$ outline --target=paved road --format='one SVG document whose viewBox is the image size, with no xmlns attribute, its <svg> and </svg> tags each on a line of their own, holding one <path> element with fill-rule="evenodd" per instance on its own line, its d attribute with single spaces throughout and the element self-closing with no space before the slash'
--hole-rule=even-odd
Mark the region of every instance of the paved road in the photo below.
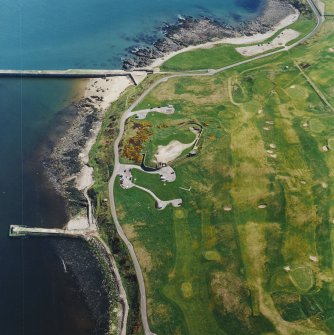
<svg viewBox="0 0 334 335">
<path fill-rule="evenodd" d="M 132 244 L 127 238 L 118 220 L 115 203 L 114 192 L 114 184 L 117 176 L 117 172 L 120 164 L 119 159 L 119 144 L 123 136 L 126 119 L 136 106 L 142 102 L 149 93 L 162 83 L 167 82 L 170 78 L 193 76 L 211 76 L 245 64 L 283 52 L 287 51 L 297 46 L 313 36 L 317 33 L 325 19 L 314 4 L 312 0 L 307 0 L 317 19 L 317 24 L 313 31 L 303 38 L 295 43 L 285 48 L 261 55 L 218 69 L 208 69 L 207 72 L 195 73 L 179 73 L 167 76 L 159 80 L 150 86 L 123 114 L 120 121 L 120 125 L 119 134 L 114 144 L 114 167 L 112 175 L 109 182 L 109 194 L 111 210 L 113 219 L 118 233 L 127 247 L 133 262 L 136 273 L 140 291 L 140 307 L 141 317 L 145 335 L 156 335 L 150 331 L 147 315 L 147 306 L 145 285 L 142 271 Z"/>
</svg>

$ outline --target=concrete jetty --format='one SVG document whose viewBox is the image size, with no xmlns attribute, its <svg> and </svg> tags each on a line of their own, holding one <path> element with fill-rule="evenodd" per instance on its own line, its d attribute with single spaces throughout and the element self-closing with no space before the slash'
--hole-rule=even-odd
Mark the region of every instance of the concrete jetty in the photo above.
<svg viewBox="0 0 334 335">
<path fill-rule="evenodd" d="M 68 69 L 66 70 L 0 70 L 0 78 L 12 77 L 27 78 L 102 78 L 124 76 L 129 76 L 133 82 L 137 85 L 138 81 L 137 78 L 138 78 L 145 74 L 149 74 L 153 73 L 153 70 L 147 69 L 143 69 L 131 71 L 117 70 L 110 70 L 88 69 Z"/>
<path fill-rule="evenodd" d="M 36 228 L 28 227 L 20 225 L 11 225 L 9 231 L 9 237 L 15 237 L 38 236 L 53 236 L 64 237 L 81 238 L 91 236 L 95 234 L 95 230 L 90 229 L 80 230 L 55 229 L 43 228 Z"/>
</svg>

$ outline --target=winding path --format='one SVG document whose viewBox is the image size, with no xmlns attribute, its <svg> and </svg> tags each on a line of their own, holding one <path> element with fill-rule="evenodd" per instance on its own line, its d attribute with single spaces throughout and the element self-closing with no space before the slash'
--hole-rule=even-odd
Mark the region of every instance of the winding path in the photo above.
<svg viewBox="0 0 334 335">
<path fill-rule="evenodd" d="M 135 252 L 133 246 L 126 236 L 118 220 L 115 203 L 114 190 L 114 186 L 120 164 L 119 159 L 119 145 L 125 129 L 125 121 L 135 108 L 139 104 L 144 100 L 147 95 L 163 82 L 167 82 L 170 78 L 197 76 L 211 76 L 263 58 L 269 57 L 291 49 L 299 45 L 316 34 L 316 33 L 320 28 L 325 19 L 323 15 L 315 5 L 313 0 L 307 0 L 317 19 L 317 23 L 314 29 L 307 35 L 298 41 L 287 47 L 251 58 L 240 62 L 217 69 L 207 69 L 206 72 L 190 72 L 173 74 L 158 80 L 147 89 L 123 114 L 120 120 L 119 134 L 114 143 L 114 169 L 108 185 L 109 189 L 109 194 L 112 217 L 119 235 L 127 247 L 133 262 L 136 273 L 140 291 L 140 307 L 141 317 L 145 335 L 155 335 L 150 329 L 147 316 L 147 306 L 145 285 L 142 271 Z"/>
</svg>

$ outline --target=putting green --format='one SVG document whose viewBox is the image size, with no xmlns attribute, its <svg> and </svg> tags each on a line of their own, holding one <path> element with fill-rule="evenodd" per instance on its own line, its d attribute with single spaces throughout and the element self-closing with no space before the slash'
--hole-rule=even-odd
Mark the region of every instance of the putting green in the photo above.
<svg viewBox="0 0 334 335">
<path fill-rule="evenodd" d="M 314 276 L 311 268 L 307 266 L 300 266 L 291 270 L 289 273 L 290 278 L 292 282 L 297 289 L 302 292 L 306 292 L 310 290 L 313 287 L 314 283 Z"/>
<path fill-rule="evenodd" d="M 326 128 L 322 122 L 318 119 L 311 119 L 310 122 L 309 121 L 311 131 L 315 133 L 319 133 L 323 132 Z"/>
</svg>

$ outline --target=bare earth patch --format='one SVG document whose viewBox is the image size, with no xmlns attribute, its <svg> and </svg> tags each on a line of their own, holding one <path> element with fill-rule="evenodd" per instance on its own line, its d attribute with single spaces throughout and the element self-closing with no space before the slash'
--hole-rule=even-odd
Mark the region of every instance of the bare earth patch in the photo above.
<svg viewBox="0 0 334 335">
<path fill-rule="evenodd" d="M 251 314 L 251 310 L 246 302 L 249 296 L 249 293 L 248 289 L 242 281 L 236 276 L 230 272 L 215 272 L 212 278 L 211 287 L 215 300 L 221 304 L 223 308 L 224 313 L 232 314 L 236 315 L 239 320 L 243 321 L 247 324 L 247 319 Z"/>
<path fill-rule="evenodd" d="M 151 271 L 152 269 L 152 260 L 151 256 L 143 247 L 136 245 L 135 246 L 136 254 L 137 256 L 142 269 L 143 269 L 146 273 Z"/>
<path fill-rule="evenodd" d="M 193 294 L 192 286 L 191 282 L 184 282 L 183 284 L 182 282 L 181 289 L 182 293 L 185 298 L 191 298 Z"/>
<path fill-rule="evenodd" d="M 278 35 L 275 39 L 268 43 L 263 43 L 255 45 L 236 48 L 236 51 L 245 56 L 252 56 L 280 47 L 284 46 L 289 42 L 299 37 L 300 33 L 292 29 L 286 29 Z"/>
<path fill-rule="evenodd" d="M 137 233 L 136 233 L 133 225 L 131 224 L 127 224 L 123 226 L 123 230 L 129 240 L 131 240 L 137 237 Z"/>
</svg>

